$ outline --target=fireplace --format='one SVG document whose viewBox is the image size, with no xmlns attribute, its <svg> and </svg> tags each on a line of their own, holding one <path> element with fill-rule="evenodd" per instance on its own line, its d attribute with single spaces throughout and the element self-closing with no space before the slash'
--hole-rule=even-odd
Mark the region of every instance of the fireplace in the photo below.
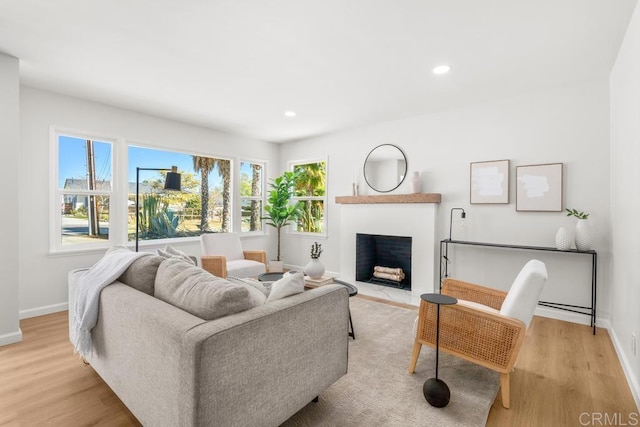
<svg viewBox="0 0 640 427">
<path fill-rule="evenodd" d="M 360 293 L 380 298 L 388 298 L 407 303 L 399 294 L 408 294 L 411 305 L 419 305 L 421 293 L 438 292 L 437 264 L 437 241 L 435 237 L 436 213 L 440 198 L 440 194 L 398 194 L 394 195 L 376 195 L 353 197 L 348 196 L 336 197 L 336 203 L 340 204 L 340 277 L 347 281 L 353 281 Z M 356 280 L 356 234 L 365 234 L 389 236 L 411 236 L 411 290 L 406 290 L 372 285 Z"/>
<path fill-rule="evenodd" d="M 356 281 L 366 282 L 379 285 L 393 287 L 406 290 L 411 290 L 411 259 L 412 237 L 356 233 Z"/>
</svg>

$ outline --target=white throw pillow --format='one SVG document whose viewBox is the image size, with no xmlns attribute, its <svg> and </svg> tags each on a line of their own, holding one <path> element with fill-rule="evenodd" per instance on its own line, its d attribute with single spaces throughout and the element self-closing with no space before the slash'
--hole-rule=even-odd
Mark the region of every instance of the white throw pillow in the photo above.
<svg viewBox="0 0 640 427">
<path fill-rule="evenodd" d="M 283 276 L 283 278 L 273 283 L 268 297 L 266 301 L 267 303 L 273 301 L 284 298 L 288 296 L 303 292 L 304 290 L 304 275 L 300 272 L 293 273 L 295 274 L 288 273 Z"/>
</svg>

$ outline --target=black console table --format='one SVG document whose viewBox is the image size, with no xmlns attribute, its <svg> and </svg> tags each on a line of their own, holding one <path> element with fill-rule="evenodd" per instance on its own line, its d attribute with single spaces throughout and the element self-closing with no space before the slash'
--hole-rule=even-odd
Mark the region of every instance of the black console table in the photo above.
<svg viewBox="0 0 640 427">
<path fill-rule="evenodd" d="M 557 303 L 546 301 L 539 301 L 538 305 L 590 316 L 591 325 L 594 336 L 596 333 L 596 305 L 597 283 L 597 252 L 594 250 L 582 251 L 573 249 L 564 251 L 551 247 L 531 246 L 490 243 L 445 239 L 440 242 L 440 289 L 442 286 L 442 281 L 448 277 L 449 245 L 462 245 L 527 250 L 553 252 L 569 254 L 590 255 L 592 260 L 591 289 L 591 306 L 589 307 Z"/>
</svg>

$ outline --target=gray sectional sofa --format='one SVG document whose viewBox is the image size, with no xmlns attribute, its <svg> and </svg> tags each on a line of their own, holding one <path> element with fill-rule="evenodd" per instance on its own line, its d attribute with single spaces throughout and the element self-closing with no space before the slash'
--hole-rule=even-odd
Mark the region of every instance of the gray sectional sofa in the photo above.
<svg viewBox="0 0 640 427">
<path fill-rule="evenodd" d="M 92 332 L 93 352 L 87 359 L 93 369 L 98 373 L 144 426 L 277 426 L 308 404 L 347 371 L 348 294 L 344 287 L 337 285 L 323 286 L 213 320 L 206 321 L 153 296 L 154 270 L 161 261 L 150 263 L 151 257 L 144 257 L 144 262 L 136 262 L 115 282 L 103 289 L 100 297 L 98 322 Z M 69 272 L 69 314 L 73 318 L 76 280 L 86 269 Z"/>
</svg>

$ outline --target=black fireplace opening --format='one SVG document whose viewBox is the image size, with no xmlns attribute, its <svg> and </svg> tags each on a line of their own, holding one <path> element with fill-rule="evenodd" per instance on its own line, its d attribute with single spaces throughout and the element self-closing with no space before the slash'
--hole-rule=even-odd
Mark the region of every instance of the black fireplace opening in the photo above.
<svg viewBox="0 0 640 427">
<path fill-rule="evenodd" d="M 364 234 L 356 233 L 356 281 L 365 282 L 407 290 L 411 290 L 411 257 L 412 237 Z"/>
</svg>

